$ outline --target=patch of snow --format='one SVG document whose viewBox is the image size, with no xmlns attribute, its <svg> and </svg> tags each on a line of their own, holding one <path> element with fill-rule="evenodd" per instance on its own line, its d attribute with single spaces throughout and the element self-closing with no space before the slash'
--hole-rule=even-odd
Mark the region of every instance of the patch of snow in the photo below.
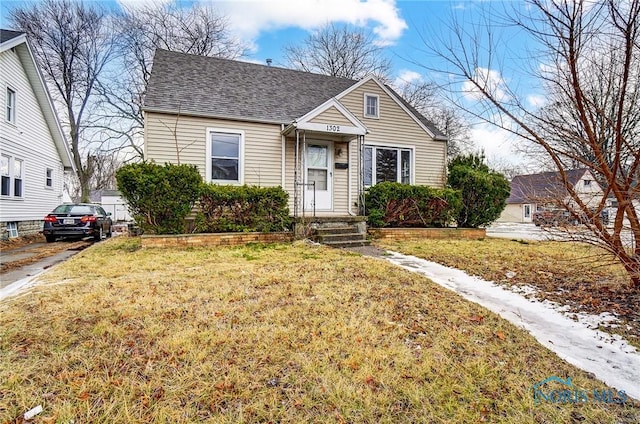
<svg viewBox="0 0 640 424">
<path fill-rule="evenodd" d="M 530 333 L 543 345 L 571 364 L 594 375 L 606 384 L 619 390 L 624 390 L 631 398 L 640 399 L 640 353 L 620 336 L 612 335 L 590 328 L 586 318 L 580 314 L 577 321 L 571 319 L 558 310 L 557 304 L 529 299 L 518 293 L 474 276 L 470 276 L 462 271 L 418 258 L 389 251 L 385 259 L 408 270 L 424 275 L 434 282 L 460 294 L 466 299 L 482 305 Z M 610 319 L 601 315 L 597 319 Z"/>
</svg>

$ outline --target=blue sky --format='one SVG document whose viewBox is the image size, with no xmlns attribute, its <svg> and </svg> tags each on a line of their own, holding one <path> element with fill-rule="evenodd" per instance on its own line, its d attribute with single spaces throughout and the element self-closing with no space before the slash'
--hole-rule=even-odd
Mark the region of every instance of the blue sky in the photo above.
<svg viewBox="0 0 640 424">
<path fill-rule="evenodd" d="M 453 18 L 458 19 L 465 26 L 468 19 L 478 15 L 480 8 L 501 7 L 505 3 L 510 7 L 523 7 L 524 2 L 517 0 L 506 1 L 492 0 L 278 0 L 207 0 L 228 18 L 234 34 L 252 47 L 245 59 L 262 63 L 271 58 L 275 66 L 284 65 L 283 46 L 302 41 L 308 33 L 329 22 L 338 24 L 346 23 L 371 29 L 393 64 L 393 78 L 407 81 L 441 79 L 447 77 L 429 72 L 421 64 L 441 68 L 438 59 L 424 53 L 425 41 L 432 42 L 439 37 L 448 38 L 450 33 L 448 26 Z M 510 147 L 514 141 L 504 132 L 483 124 L 477 124 L 472 127 L 472 134 L 478 148 L 483 148 L 489 159 L 498 162 L 520 163 L 522 159 Z M 516 31 L 503 32 L 504 43 L 502 71 L 521 67 L 513 58 L 522 54 L 524 41 Z M 0 9 L 0 26 L 8 28 L 7 13 L 11 8 L 31 2 L 3 0 Z M 104 0 L 102 5 L 116 9 L 120 4 L 135 5 L 169 0 Z M 541 98 L 532 87 L 528 87 L 526 80 L 518 79 L 519 88 L 525 90 L 523 97 L 534 103 Z M 488 74 L 498 84 L 513 83 L 497 69 L 487 69 Z M 182 4 L 189 4 L 191 0 L 182 0 Z M 474 102 L 471 95 L 465 101 Z"/>
</svg>

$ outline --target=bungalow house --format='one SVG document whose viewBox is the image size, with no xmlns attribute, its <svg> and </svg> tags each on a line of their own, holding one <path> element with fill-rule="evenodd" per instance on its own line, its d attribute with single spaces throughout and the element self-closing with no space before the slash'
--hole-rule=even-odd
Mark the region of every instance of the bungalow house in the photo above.
<svg viewBox="0 0 640 424">
<path fill-rule="evenodd" d="M 3 92 L 3 117 L 0 121 L 0 171 L 1 175 L 0 200 L 0 238 L 13 237 L 41 231 L 44 216 L 63 201 L 64 172 L 73 170 L 74 166 L 49 93 L 24 33 L 0 29 L 0 82 Z"/>
<path fill-rule="evenodd" d="M 559 172 L 546 172 L 542 173 L 516 176 L 512 179 L 510 195 L 506 201 L 506 207 L 497 221 L 502 222 L 527 223 L 532 222 L 534 213 L 548 207 L 556 207 L 562 202 L 568 202 L 568 193 L 561 179 Z M 604 192 L 589 170 L 585 169 L 566 170 L 567 179 L 575 191 L 586 204 L 596 206 L 601 200 Z"/>
<path fill-rule="evenodd" d="M 159 162 L 196 164 L 205 181 L 223 184 L 245 184 L 263 186 L 282 186 L 290 195 L 290 212 L 296 217 L 345 217 L 361 215 L 363 189 L 376 183 L 387 181 L 442 187 L 445 183 L 447 144 L 446 136 L 389 87 L 372 75 L 358 81 L 251 63 L 157 50 L 144 104 L 145 118 L 144 144 L 145 158 Z"/>
</svg>

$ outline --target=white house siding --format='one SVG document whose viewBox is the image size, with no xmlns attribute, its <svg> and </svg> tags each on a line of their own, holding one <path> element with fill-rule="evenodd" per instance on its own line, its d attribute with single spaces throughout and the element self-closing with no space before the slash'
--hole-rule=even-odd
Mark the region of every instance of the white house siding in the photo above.
<svg viewBox="0 0 640 424">
<path fill-rule="evenodd" d="M 4 155 L 23 160 L 23 198 L 5 197 L 0 198 L 0 225 L 3 231 L 7 222 L 29 222 L 40 225 L 43 217 L 62 201 L 63 187 L 63 166 L 51 134 L 26 72 L 15 51 L 9 50 L 0 53 L 0 81 L 2 112 L 0 120 L 0 151 Z M 13 89 L 16 93 L 16 114 L 15 125 L 7 122 L 5 118 L 6 87 Z M 46 168 L 53 169 L 53 188 L 46 187 Z"/>
<path fill-rule="evenodd" d="M 369 81 L 338 100 L 366 126 L 369 132 L 365 137 L 365 144 L 375 144 L 393 146 L 415 146 L 414 165 L 414 177 L 413 184 L 437 187 L 443 187 L 445 183 L 446 167 L 446 143 L 442 141 L 436 141 L 417 123 L 382 89 L 373 81 Z M 364 117 L 364 93 L 379 95 L 379 119 Z"/>
<path fill-rule="evenodd" d="M 508 204 L 502 212 L 500 216 L 497 220 L 497 222 L 501 222 L 524 223 L 523 204 Z M 531 204 L 532 209 L 531 213 L 532 217 L 535 212 L 535 204 Z"/>
<path fill-rule="evenodd" d="M 169 115 L 147 112 L 145 122 L 145 157 L 159 164 L 167 162 L 177 164 L 178 160 L 174 130 L 177 136 L 180 163 L 196 165 L 203 178 L 206 178 L 206 145 L 207 129 L 212 128 L 244 131 L 244 184 L 265 187 L 282 185 L 281 170 L 282 163 L 280 125 L 256 123 L 197 117 Z"/>
</svg>

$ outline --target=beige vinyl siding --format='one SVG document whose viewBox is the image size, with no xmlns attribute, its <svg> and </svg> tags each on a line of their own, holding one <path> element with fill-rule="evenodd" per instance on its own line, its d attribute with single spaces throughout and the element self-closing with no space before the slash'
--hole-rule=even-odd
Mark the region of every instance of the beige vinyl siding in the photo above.
<svg viewBox="0 0 640 424">
<path fill-rule="evenodd" d="M 342 113 L 332 106 L 328 109 L 317 116 L 308 122 L 314 123 L 329 124 L 339 125 L 353 126 L 353 123 L 346 118 Z"/>
<path fill-rule="evenodd" d="M 523 216 L 523 204 L 508 204 L 505 208 L 501 213 L 500 217 L 495 221 L 499 222 L 503 222 L 520 223 L 524 222 Z M 535 211 L 535 206 L 536 205 L 532 204 L 532 216 Z"/>
<path fill-rule="evenodd" d="M 414 172 L 413 184 L 443 187 L 445 182 L 446 152 L 446 143 L 442 141 L 436 141 L 417 123 L 381 88 L 373 81 L 369 81 L 338 100 L 367 127 L 369 132 L 365 137 L 365 144 L 370 144 L 407 147 L 415 145 Z M 364 93 L 379 95 L 379 118 L 370 118 L 364 117 Z"/>
<path fill-rule="evenodd" d="M 0 197 L 0 221 L 7 222 L 42 220 L 44 216 L 62 202 L 64 170 L 54 140 L 32 86 L 32 80 L 39 83 L 37 75 L 28 75 L 18 54 L 21 48 L 26 50 L 26 46 L 20 46 L 0 53 L 0 103 L 2 107 L 2 115 L 0 119 L 0 150 L 3 154 L 22 161 L 22 198 L 8 197 Z M 7 86 L 16 92 L 15 125 L 5 121 L 6 93 Z M 53 187 L 46 187 L 46 168 L 52 169 Z M 22 59 L 29 59 L 28 54 L 23 54 Z"/>
<path fill-rule="evenodd" d="M 167 162 L 178 163 L 178 154 L 181 164 L 195 164 L 204 179 L 206 175 L 206 138 L 208 129 L 220 129 L 244 131 L 244 183 L 250 185 L 265 186 L 278 186 L 282 184 L 281 171 L 282 164 L 280 126 L 273 124 L 253 123 L 197 117 L 181 116 L 153 113 L 147 113 L 145 123 L 145 154 L 146 158 L 160 164 Z M 176 149 L 176 138 L 178 146 Z"/>
</svg>

